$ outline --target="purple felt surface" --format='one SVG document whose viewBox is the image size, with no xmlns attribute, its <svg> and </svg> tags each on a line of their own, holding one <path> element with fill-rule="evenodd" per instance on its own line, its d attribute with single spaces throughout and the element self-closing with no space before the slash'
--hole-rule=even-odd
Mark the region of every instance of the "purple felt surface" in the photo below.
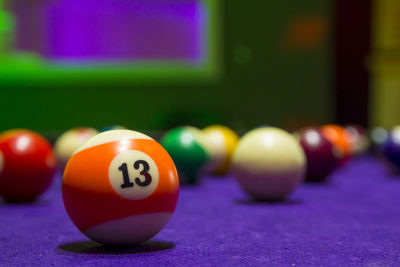
<svg viewBox="0 0 400 267">
<path fill-rule="evenodd" d="M 174 217 L 164 230 L 152 241 L 132 249 L 108 249 L 89 241 L 72 225 L 63 208 L 59 189 L 60 181 L 36 203 L 28 204 L 0 204 L 0 266 L 42 265 L 107 266 L 119 264 L 126 266 L 141 265 L 175 265 L 219 266 L 223 265 L 306 266 L 314 265 L 325 266 L 400 266 L 400 179 L 390 176 L 376 159 L 363 158 L 352 161 L 347 167 L 335 172 L 327 184 L 306 184 L 301 186 L 290 199 L 282 203 L 252 203 L 242 192 L 231 178 L 221 179 L 204 178 L 202 184 L 196 187 L 182 187 L 179 203 Z"/>
</svg>

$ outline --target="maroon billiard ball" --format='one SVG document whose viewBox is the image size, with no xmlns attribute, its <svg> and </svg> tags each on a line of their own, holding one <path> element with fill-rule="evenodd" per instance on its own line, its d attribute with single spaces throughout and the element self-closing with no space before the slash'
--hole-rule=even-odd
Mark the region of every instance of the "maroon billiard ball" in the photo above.
<svg viewBox="0 0 400 267">
<path fill-rule="evenodd" d="M 54 177 L 56 162 L 51 146 L 45 138 L 34 132 L 29 130 L 11 130 L 0 135 L 0 195 L 7 201 L 31 201 L 48 189 Z"/>
<path fill-rule="evenodd" d="M 299 141 L 306 155 L 307 161 L 307 167 L 306 180 L 311 181 L 324 181 L 328 175 L 332 173 L 336 168 L 339 164 L 340 160 L 340 154 L 335 147 L 329 140 L 325 138 L 319 130 L 315 128 L 309 128 L 301 131 L 299 135 Z"/>
</svg>

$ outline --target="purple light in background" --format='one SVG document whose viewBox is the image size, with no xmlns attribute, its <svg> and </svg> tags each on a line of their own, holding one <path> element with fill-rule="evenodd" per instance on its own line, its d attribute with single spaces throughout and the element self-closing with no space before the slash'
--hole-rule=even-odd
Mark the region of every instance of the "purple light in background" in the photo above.
<svg viewBox="0 0 400 267">
<path fill-rule="evenodd" d="M 204 59 L 205 53 L 206 36 L 204 32 L 207 18 L 205 6 L 198 0 L 85 0 L 60 0 L 49 3 L 45 11 L 45 18 L 44 25 L 47 39 L 43 41 L 45 45 L 41 52 L 46 58 L 67 61 L 181 61 L 197 63 Z"/>
</svg>

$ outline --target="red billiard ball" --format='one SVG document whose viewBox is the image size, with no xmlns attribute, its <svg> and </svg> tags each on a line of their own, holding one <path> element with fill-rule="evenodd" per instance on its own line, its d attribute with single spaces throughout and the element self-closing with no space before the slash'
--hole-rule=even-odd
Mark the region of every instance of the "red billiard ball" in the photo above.
<svg viewBox="0 0 400 267">
<path fill-rule="evenodd" d="M 8 131 L 0 135 L 0 195 L 7 201 L 31 201 L 48 189 L 54 177 L 56 162 L 51 146 L 45 138 L 30 130 L 19 129 Z"/>
<path fill-rule="evenodd" d="M 128 130 L 112 130 L 98 134 L 90 139 L 74 153 L 68 162 L 63 177 L 62 192 L 64 204 L 67 212 L 72 221 L 82 233 L 91 239 L 101 244 L 121 246 L 138 244 L 151 238 L 159 232 L 169 221 L 176 207 L 179 191 L 179 182 L 177 172 L 173 161 L 165 149 L 157 142 L 151 138 L 141 133 Z"/>
<path fill-rule="evenodd" d="M 304 130 L 300 132 L 299 140 L 302 147 L 306 155 L 307 161 L 307 165 L 306 180 L 313 181 L 323 181 L 330 174 L 335 170 L 339 163 L 340 152 L 338 152 L 336 148 L 329 140 L 325 138 L 319 130 L 314 128 L 310 128 Z"/>
</svg>

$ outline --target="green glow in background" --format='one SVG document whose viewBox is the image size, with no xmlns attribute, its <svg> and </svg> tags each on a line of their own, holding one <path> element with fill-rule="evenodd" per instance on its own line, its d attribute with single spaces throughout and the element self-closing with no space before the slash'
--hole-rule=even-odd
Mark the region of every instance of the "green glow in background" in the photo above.
<svg viewBox="0 0 400 267">
<path fill-rule="evenodd" d="M 332 9 L 329 1 L 308 0 L 299 2 L 253 0 L 250 5 L 238 0 L 226 1 L 206 0 L 210 15 L 208 48 L 209 59 L 206 65 L 195 68 L 182 64 L 139 64 L 73 68 L 44 62 L 34 55 L 9 55 L 0 61 L 1 120 L 0 129 L 22 127 L 45 132 L 62 131 L 75 126 L 85 125 L 101 128 L 107 125 L 120 124 L 133 129 L 165 129 L 176 125 L 189 124 L 200 127 L 212 123 L 222 123 L 235 128 L 244 129 L 267 123 L 272 125 L 285 126 L 296 121 L 323 123 L 331 121 L 333 116 L 332 81 L 332 52 L 330 36 L 332 31 L 328 28 L 328 36 L 323 44 L 310 51 L 288 51 L 284 49 L 283 41 L 289 24 L 295 17 L 316 15 L 325 19 L 330 27 Z"/>
</svg>

